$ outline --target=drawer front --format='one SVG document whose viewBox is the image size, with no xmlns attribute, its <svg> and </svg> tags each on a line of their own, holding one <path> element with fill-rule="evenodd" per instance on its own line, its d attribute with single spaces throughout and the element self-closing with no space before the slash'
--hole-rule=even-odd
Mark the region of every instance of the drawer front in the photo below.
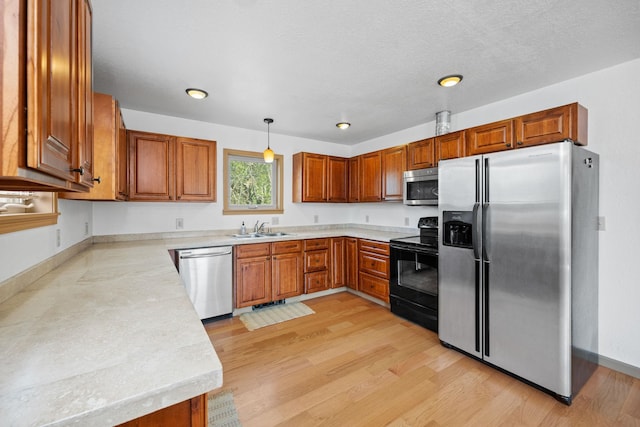
<svg viewBox="0 0 640 427">
<path fill-rule="evenodd" d="M 305 273 L 315 271 L 328 270 L 329 264 L 329 253 L 328 249 L 321 250 L 305 252 L 305 264 L 304 269 Z"/>
<path fill-rule="evenodd" d="M 322 238 L 318 239 L 308 239 L 304 241 L 304 249 L 305 251 L 322 249 L 327 249 L 329 246 L 329 239 L 327 238 Z"/>
<path fill-rule="evenodd" d="M 389 244 L 387 243 L 376 241 L 363 239 L 359 239 L 359 250 L 371 252 L 388 256 L 390 253 Z"/>
<path fill-rule="evenodd" d="M 271 243 L 261 243 L 259 244 L 250 244 L 236 245 L 235 250 L 236 258 L 246 258 L 262 256 L 266 256 L 270 254 Z"/>
<path fill-rule="evenodd" d="M 320 291 L 330 289 L 329 275 L 328 271 L 319 271 L 305 274 L 305 293 L 311 293 Z"/>
<path fill-rule="evenodd" d="M 376 254 L 372 254 L 365 252 L 360 252 L 359 259 L 359 265 L 360 271 L 369 273 L 380 277 L 385 279 L 389 279 L 389 261 L 388 257 L 383 257 Z"/>
<path fill-rule="evenodd" d="M 279 254 L 300 252 L 302 251 L 303 243 L 301 240 L 290 240 L 292 241 L 273 242 L 271 248 L 272 254 L 276 255 Z"/>
<path fill-rule="evenodd" d="M 360 277 L 359 286 L 358 290 L 362 292 L 389 303 L 389 284 L 388 280 L 373 276 L 365 273 L 361 273 Z"/>
</svg>

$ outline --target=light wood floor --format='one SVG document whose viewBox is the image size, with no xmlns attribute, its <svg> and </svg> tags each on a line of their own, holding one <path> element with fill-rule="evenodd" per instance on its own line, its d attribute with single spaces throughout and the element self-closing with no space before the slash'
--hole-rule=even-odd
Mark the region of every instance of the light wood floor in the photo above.
<svg viewBox="0 0 640 427">
<path fill-rule="evenodd" d="M 353 295 L 345 292 L 306 301 L 316 314 L 249 332 L 237 317 L 207 324 L 206 329 L 223 364 L 224 390 L 232 390 L 240 419 L 244 427 L 281 425 L 294 426 L 451 426 L 466 425 L 489 426 L 569 426 L 640 426 L 640 380 L 603 367 L 598 368 L 569 408 L 548 395 L 459 353 L 441 346 L 435 333 L 397 317 L 384 308 Z"/>
</svg>

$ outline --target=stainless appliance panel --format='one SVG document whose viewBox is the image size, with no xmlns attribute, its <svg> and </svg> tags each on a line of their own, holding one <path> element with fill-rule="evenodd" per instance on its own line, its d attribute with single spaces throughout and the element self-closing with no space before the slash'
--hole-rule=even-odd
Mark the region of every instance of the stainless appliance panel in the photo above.
<svg viewBox="0 0 640 427">
<path fill-rule="evenodd" d="M 232 250 L 231 246 L 216 247 L 181 250 L 178 251 L 179 264 L 178 269 L 186 290 L 200 319 L 204 319 L 232 313 L 233 309 Z"/>
<path fill-rule="evenodd" d="M 442 220 L 444 211 L 471 211 L 481 215 L 474 208 L 478 196 L 477 183 L 481 184 L 482 178 L 477 172 L 481 159 L 480 155 L 465 158 L 443 161 L 446 167 L 440 167 L 439 192 L 441 196 L 439 206 L 439 270 L 438 281 L 439 303 L 439 339 L 477 357 L 481 357 L 481 349 L 478 344 L 482 338 L 482 312 L 480 282 L 482 264 L 475 258 L 473 249 L 443 245 L 443 232 L 445 228 Z"/>
<path fill-rule="evenodd" d="M 403 175 L 403 203 L 410 206 L 433 205 L 438 205 L 438 168 L 429 168 L 423 169 L 405 171 Z"/>
<path fill-rule="evenodd" d="M 569 344 L 570 338 L 570 175 L 566 173 L 570 161 L 568 145 L 553 145 L 485 156 L 485 164 L 488 187 L 485 214 L 485 268 L 489 271 L 485 276 L 484 291 L 488 296 L 488 326 L 485 332 L 489 334 L 489 339 L 485 341 L 484 357 L 488 362 L 562 395 L 570 395 Z"/>
</svg>

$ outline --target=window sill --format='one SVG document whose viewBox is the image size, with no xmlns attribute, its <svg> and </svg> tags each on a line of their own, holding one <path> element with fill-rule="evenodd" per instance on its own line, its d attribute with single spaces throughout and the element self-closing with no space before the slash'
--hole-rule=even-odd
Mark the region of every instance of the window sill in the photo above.
<svg viewBox="0 0 640 427">
<path fill-rule="evenodd" d="M 38 213 L 16 214 L 0 214 L 0 234 L 8 233 L 40 227 L 57 224 L 59 213 L 56 212 L 52 213 Z"/>
<path fill-rule="evenodd" d="M 223 215 L 238 215 L 240 214 L 244 215 L 251 214 L 283 214 L 285 209 L 237 209 L 235 210 L 223 209 Z"/>
</svg>

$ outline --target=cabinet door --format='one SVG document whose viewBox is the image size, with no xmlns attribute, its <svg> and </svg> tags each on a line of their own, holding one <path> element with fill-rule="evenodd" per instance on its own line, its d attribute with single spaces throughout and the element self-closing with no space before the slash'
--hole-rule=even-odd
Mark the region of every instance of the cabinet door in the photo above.
<svg viewBox="0 0 640 427">
<path fill-rule="evenodd" d="M 273 300 L 279 300 L 303 294 L 303 263 L 302 252 L 297 253 L 290 253 L 275 255 L 272 256 L 272 278 Z"/>
<path fill-rule="evenodd" d="M 209 141 L 180 137 L 176 138 L 176 200 L 183 201 L 199 201 L 214 202 L 216 199 L 216 190 L 215 186 L 216 176 L 216 145 L 215 141 Z"/>
<path fill-rule="evenodd" d="M 388 280 L 365 273 L 360 273 L 360 279 L 359 290 L 374 297 L 382 300 L 389 303 L 389 284 Z"/>
<path fill-rule="evenodd" d="M 348 188 L 347 184 L 348 172 L 348 159 L 344 158 L 328 156 L 327 161 L 327 202 L 348 202 Z"/>
<path fill-rule="evenodd" d="M 386 201 L 403 201 L 403 174 L 406 169 L 406 146 L 401 146 L 393 147 L 382 151 L 382 199 Z"/>
<path fill-rule="evenodd" d="M 587 145 L 587 110 L 583 107 L 576 103 L 571 104 L 542 111 L 522 116 L 515 119 L 515 127 L 516 143 L 518 147 L 530 146 L 562 141 L 569 138 L 580 145 Z"/>
<path fill-rule="evenodd" d="M 345 286 L 346 282 L 346 269 L 345 269 L 347 260 L 345 258 L 345 238 L 341 237 L 336 238 L 330 238 L 330 244 L 331 252 L 330 256 L 331 274 L 331 287 L 334 288 Z"/>
<path fill-rule="evenodd" d="M 329 249 L 320 249 L 322 250 L 307 251 L 305 252 L 304 263 L 304 271 L 305 273 L 324 270 L 328 270 L 330 265 L 329 260 Z"/>
<path fill-rule="evenodd" d="M 358 244 L 356 238 L 345 238 L 345 276 L 346 286 L 353 289 L 358 289 Z"/>
<path fill-rule="evenodd" d="M 472 128 L 466 131 L 466 139 L 467 149 L 466 154 L 470 156 L 478 154 L 483 154 L 507 150 L 514 148 L 513 139 L 513 120 L 509 119 Z"/>
<path fill-rule="evenodd" d="M 128 131 L 128 136 L 130 159 L 130 184 L 129 199 L 144 201 L 170 201 L 175 199 L 175 188 L 174 143 L 173 138 L 167 135 L 163 135 L 137 131 Z"/>
<path fill-rule="evenodd" d="M 375 152 L 368 153 L 360 156 L 360 201 L 363 202 L 380 201 L 382 197 L 382 191 L 381 187 L 382 179 L 381 180 L 382 166 L 381 154 L 380 150 Z"/>
<path fill-rule="evenodd" d="M 349 190 L 348 199 L 349 202 L 360 202 L 360 155 L 349 159 L 349 180 L 348 186 Z"/>
<path fill-rule="evenodd" d="M 116 99 L 114 107 L 114 113 L 116 120 L 116 126 L 115 126 L 117 134 L 116 139 L 117 154 L 116 155 L 116 171 L 117 182 L 116 187 L 117 191 L 116 198 L 119 200 L 128 200 L 129 196 L 129 161 L 127 135 L 126 127 L 117 101 Z"/>
<path fill-rule="evenodd" d="M 236 307 L 238 308 L 266 303 L 272 301 L 271 272 L 271 256 L 263 256 L 252 258 L 236 258 Z"/>
<path fill-rule="evenodd" d="M 308 153 L 304 153 L 303 158 L 303 202 L 323 202 L 327 201 L 327 183 L 326 179 L 327 173 L 327 156 L 323 155 Z"/>
<path fill-rule="evenodd" d="M 77 55 L 78 89 L 77 93 L 78 101 L 78 120 L 76 160 L 73 168 L 82 171 L 76 174 L 77 182 L 86 187 L 94 187 L 94 123 L 93 114 L 94 110 L 93 101 L 92 72 L 92 12 L 89 0 L 79 0 L 78 5 L 78 18 Z"/>
<path fill-rule="evenodd" d="M 408 160 L 407 169 L 412 170 L 435 167 L 435 143 L 434 138 L 425 139 L 407 144 L 407 154 Z"/>
<path fill-rule="evenodd" d="M 30 0 L 27 9 L 29 13 L 27 28 L 27 87 L 31 90 L 27 102 L 27 165 L 70 182 L 76 182 L 76 174 L 72 171 L 77 149 L 76 135 L 77 131 L 76 68 L 76 41 L 77 37 L 76 0 Z"/>
<path fill-rule="evenodd" d="M 438 161 L 454 158 L 465 157 L 465 131 L 459 131 L 448 134 L 435 137 L 436 151 L 436 157 Z"/>
</svg>

